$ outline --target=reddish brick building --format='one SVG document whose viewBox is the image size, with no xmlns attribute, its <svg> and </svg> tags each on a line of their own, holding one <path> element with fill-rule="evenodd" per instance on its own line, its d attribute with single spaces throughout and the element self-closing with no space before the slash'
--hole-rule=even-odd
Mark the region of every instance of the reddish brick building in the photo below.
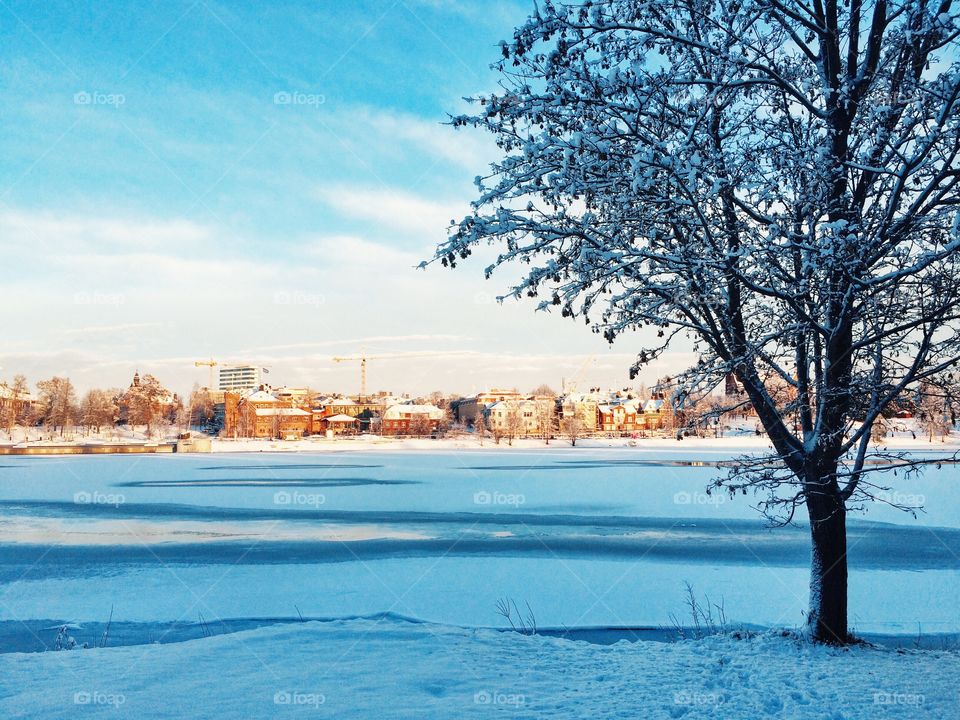
<svg viewBox="0 0 960 720">
<path fill-rule="evenodd" d="M 444 417 L 444 411 L 432 405 L 401 404 L 392 406 L 383 413 L 381 433 L 385 435 L 428 435 L 436 431 Z"/>
<path fill-rule="evenodd" d="M 271 394 L 262 389 L 240 398 L 237 405 L 236 436 L 241 437 L 285 439 L 294 439 L 304 437 L 312 432 L 312 413 L 301 408 L 286 406 Z"/>
<path fill-rule="evenodd" d="M 599 430 L 603 432 L 618 434 L 659 430 L 666 428 L 669 424 L 670 417 L 669 406 L 661 399 L 643 401 L 636 399 L 626 401 L 602 404 L 598 405 Z"/>
</svg>

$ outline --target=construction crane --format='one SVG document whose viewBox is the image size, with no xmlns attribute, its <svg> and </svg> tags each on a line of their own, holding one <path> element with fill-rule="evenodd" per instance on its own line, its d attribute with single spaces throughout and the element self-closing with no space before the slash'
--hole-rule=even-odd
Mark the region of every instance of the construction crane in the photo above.
<svg viewBox="0 0 960 720">
<path fill-rule="evenodd" d="M 358 356 L 340 357 L 332 358 L 333 362 L 338 363 L 354 361 L 359 360 L 361 372 L 360 391 L 360 400 L 366 395 L 366 365 L 368 357 L 362 354 Z"/>
<path fill-rule="evenodd" d="M 360 399 L 364 398 L 367 394 L 366 389 L 367 384 L 366 380 L 367 364 L 367 360 L 403 359 L 408 358 L 428 356 L 435 356 L 436 353 L 427 352 L 411 353 L 398 353 L 375 355 L 367 355 L 362 350 L 357 355 L 337 357 L 332 358 L 333 362 L 337 363 L 350 362 L 360 362 Z"/>
<path fill-rule="evenodd" d="M 206 361 L 195 361 L 195 367 L 207 366 L 209 369 L 209 382 L 207 389 L 213 391 L 213 375 L 214 369 L 219 363 L 211 358 L 210 360 Z"/>
<path fill-rule="evenodd" d="M 565 380 L 562 381 L 562 389 L 565 394 L 574 393 L 578 391 L 578 386 L 583 380 L 587 372 L 588 368 L 596 359 L 596 354 L 590 354 L 584 361 L 573 378 L 572 383 Z"/>
</svg>

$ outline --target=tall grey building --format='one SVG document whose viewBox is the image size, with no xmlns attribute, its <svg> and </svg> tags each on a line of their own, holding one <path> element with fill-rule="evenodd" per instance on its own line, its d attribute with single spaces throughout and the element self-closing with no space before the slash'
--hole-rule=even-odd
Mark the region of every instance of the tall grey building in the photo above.
<svg viewBox="0 0 960 720">
<path fill-rule="evenodd" d="M 262 374 L 267 371 L 259 366 L 243 365 L 235 365 L 231 366 L 222 366 L 219 371 L 219 391 L 240 392 L 258 388 L 262 383 Z"/>
</svg>

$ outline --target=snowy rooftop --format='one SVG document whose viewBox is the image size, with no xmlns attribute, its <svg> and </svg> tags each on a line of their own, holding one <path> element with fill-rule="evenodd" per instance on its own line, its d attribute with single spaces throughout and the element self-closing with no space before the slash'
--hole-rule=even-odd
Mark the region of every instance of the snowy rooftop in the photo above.
<svg viewBox="0 0 960 720">
<path fill-rule="evenodd" d="M 384 414 L 384 419 L 389 420 L 397 420 L 409 415 L 425 414 L 432 420 L 438 420 L 442 419 L 444 415 L 444 411 L 434 405 L 420 404 L 404 404 L 400 405 L 395 405 L 386 410 Z"/>
<path fill-rule="evenodd" d="M 261 416 L 311 416 L 311 412 L 298 408 L 257 408 L 255 412 L 258 417 Z"/>
<path fill-rule="evenodd" d="M 8 385 L 0 384 L 0 399 L 13 399 L 17 394 Z M 28 392 L 23 392 L 18 395 L 17 399 L 24 402 L 33 402 L 33 396 Z"/>
<path fill-rule="evenodd" d="M 249 402 L 267 402 L 274 403 L 279 401 L 272 395 L 262 390 L 257 390 L 246 396 L 244 399 Z"/>
</svg>

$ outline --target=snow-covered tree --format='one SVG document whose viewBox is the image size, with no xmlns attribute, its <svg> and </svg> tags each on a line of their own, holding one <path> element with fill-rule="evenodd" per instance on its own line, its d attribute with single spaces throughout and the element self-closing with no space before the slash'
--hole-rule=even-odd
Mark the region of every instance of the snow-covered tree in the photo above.
<svg viewBox="0 0 960 720">
<path fill-rule="evenodd" d="M 531 390 L 531 395 L 535 397 L 554 398 L 558 395 L 548 384 L 542 384 Z"/>
<path fill-rule="evenodd" d="M 547 446 L 556 429 L 557 424 L 556 407 L 556 402 L 551 396 L 546 399 L 542 398 L 534 400 L 534 419 L 537 433 Z"/>
<path fill-rule="evenodd" d="M 497 404 L 491 418 L 492 423 L 501 436 L 506 438 L 511 447 L 514 439 L 525 435 L 525 422 L 522 409 L 518 401 L 508 400 Z"/>
<path fill-rule="evenodd" d="M 561 434 L 570 442 L 571 446 L 575 446 L 578 439 L 587 433 L 587 425 L 584 416 L 584 411 L 580 405 L 576 403 L 572 403 L 569 405 L 565 405 L 562 409 L 562 415 L 559 422 L 559 429 Z"/>
<path fill-rule="evenodd" d="M 473 425 L 473 431 L 478 440 L 481 447 L 487 434 L 487 420 L 483 409 L 481 409 L 476 413 Z"/>
<path fill-rule="evenodd" d="M 26 377 L 20 373 L 14 377 L 13 383 L 8 386 L 4 383 L 0 390 L 5 391 L 0 398 L 0 421 L 8 436 L 12 441 L 14 428 L 18 425 L 26 425 L 29 412 L 29 403 L 27 399 L 29 395 L 29 387 Z"/>
<path fill-rule="evenodd" d="M 873 425 L 897 397 L 959 361 L 957 322 L 960 303 L 960 235 L 956 208 L 960 199 L 960 69 L 957 64 L 958 13 L 950 1 L 832 0 L 543 0 L 534 15 L 501 47 L 501 91 L 477 99 L 478 112 L 455 118 L 454 125 L 481 127 L 494 134 L 503 156 L 478 183 L 479 193 L 472 215 L 461 221 L 436 256 L 452 266 L 490 242 L 499 252 L 486 274 L 512 262 L 526 269 L 508 295 L 540 297 L 540 308 L 585 320 L 611 341 L 630 330 L 643 345 L 636 368 L 660 356 L 675 338 L 689 336 L 702 360 L 677 380 L 691 396 L 736 375 L 776 450 L 772 459 L 742 463 L 722 481 L 732 493 L 754 488 L 769 515 L 784 523 L 806 506 L 813 546 L 809 630 L 816 641 L 848 642 L 846 515 L 876 493 L 878 475 L 916 462 L 870 445 Z M 766 388 L 772 376 L 793 389 L 794 406 L 786 415 Z"/>
<path fill-rule="evenodd" d="M 74 387 L 69 379 L 64 377 L 54 377 L 48 380 L 44 380 L 37 383 L 38 395 L 36 414 L 39 421 L 46 429 L 58 430 L 62 436 L 66 427 L 73 424 L 76 420 L 78 413 L 77 401 Z"/>
<path fill-rule="evenodd" d="M 171 407 L 171 395 L 154 375 L 146 374 L 127 390 L 122 401 L 128 408 L 127 419 L 132 428 L 138 425 L 144 425 L 147 437 L 151 435 L 156 424 L 164 419 L 164 411 Z"/>
<path fill-rule="evenodd" d="M 84 396 L 80 406 L 80 418 L 83 425 L 99 434 L 102 427 L 115 425 L 119 417 L 119 404 L 117 400 L 118 392 L 114 390 L 91 389 Z"/>
<path fill-rule="evenodd" d="M 934 377 L 929 378 L 920 384 L 916 400 L 917 419 L 927 435 L 929 440 L 933 443 L 935 437 L 945 439 L 949 434 L 956 422 L 958 404 L 960 404 L 960 388 L 955 377 L 952 372 L 946 372 Z"/>
<path fill-rule="evenodd" d="M 411 436 L 421 438 L 430 435 L 434 428 L 433 423 L 429 414 L 425 412 L 415 412 L 410 415 L 408 427 L 408 432 Z"/>
<path fill-rule="evenodd" d="M 195 384 L 189 397 L 189 410 L 186 424 L 207 429 L 214 417 L 214 401 L 209 388 L 201 388 L 199 384 Z"/>
</svg>

